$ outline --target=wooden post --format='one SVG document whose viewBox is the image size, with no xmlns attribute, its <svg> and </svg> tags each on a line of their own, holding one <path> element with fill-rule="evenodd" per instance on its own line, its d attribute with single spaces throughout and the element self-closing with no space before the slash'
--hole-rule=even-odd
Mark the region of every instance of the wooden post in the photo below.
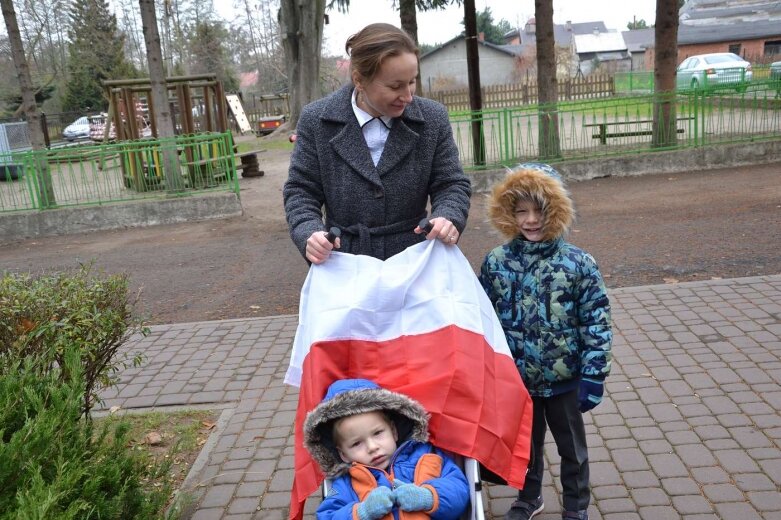
<svg viewBox="0 0 781 520">
<path fill-rule="evenodd" d="M 50 148 L 50 137 L 49 135 L 46 115 L 44 112 L 40 112 L 40 116 L 41 132 L 42 130 L 44 140 L 44 144 L 46 148 Z"/>
<path fill-rule="evenodd" d="M 217 110 L 217 131 L 222 133 L 227 131 L 228 127 L 228 123 L 226 109 L 226 100 L 221 82 L 217 81 L 215 83 L 215 98 Z"/>
<path fill-rule="evenodd" d="M 211 97 L 210 87 L 204 85 L 203 89 L 203 93 L 205 113 L 205 131 L 212 131 L 214 127 L 214 113 L 213 115 L 214 107 L 213 108 L 214 103 Z M 203 127 L 201 130 L 204 131 Z"/>
</svg>

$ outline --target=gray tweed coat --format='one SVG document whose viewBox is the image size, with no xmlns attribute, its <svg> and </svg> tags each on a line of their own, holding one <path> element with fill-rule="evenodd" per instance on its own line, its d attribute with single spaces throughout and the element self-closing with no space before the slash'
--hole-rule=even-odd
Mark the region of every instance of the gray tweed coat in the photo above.
<svg viewBox="0 0 781 520">
<path fill-rule="evenodd" d="M 465 226 L 470 203 L 471 185 L 461 166 L 446 109 L 439 103 L 416 96 L 400 117 L 395 119 L 378 165 L 374 165 L 351 105 L 352 85 L 348 85 L 328 96 L 304 107 L 297 126 L 297 140 L 291 159 L 288 178 L 283 189 L 284 206 L 292 240 L 304 256 L 307 238 L 314 232 L 338 226 L 342 232 L 340 251 L 385 259 L 423 240 L 423 235 L 415 235 L 412 230 L 425 215 L 430 201 L 432 217 L 446 217 L 462 232 Z"/>
</svg>

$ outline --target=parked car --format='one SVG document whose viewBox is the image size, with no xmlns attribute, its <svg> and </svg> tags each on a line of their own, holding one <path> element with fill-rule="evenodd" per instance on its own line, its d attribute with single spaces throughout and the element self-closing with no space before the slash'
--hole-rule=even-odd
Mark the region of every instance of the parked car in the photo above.
<svg viewBox="0 0 781 520">
<path fill-rule="evenodd" d="M 63 136 L 66 140 L 71 141 L 82 139 L 88 139 L 90 136 L 90 127 L 88 118 L 86 116 L 82 116 L 66 127 L 63 131 Z"/>
<path fill-rule="evenodd" d="M 677 68 L 676 85 L 678 89 L 694 89 L 713 86 L 724 85 L 734 86 L 739 91 L 744 91 L 752 78 L 752 68 L 750 63 L 734 53 L 712 53 L 692 56 L 683 61 Z"/>
</svg>

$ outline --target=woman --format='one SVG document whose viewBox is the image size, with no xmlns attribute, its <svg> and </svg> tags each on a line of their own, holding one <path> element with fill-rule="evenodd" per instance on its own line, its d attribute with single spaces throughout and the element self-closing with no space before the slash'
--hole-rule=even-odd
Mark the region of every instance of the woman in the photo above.
<svg viewBox="0 0 781 520">
<path fill-rule="evenodd" d="M 425 239 L 438 239 L 450 245 L 456 244 L 466 224 L 471 186 L 461 167 L 446 110 L 440 103 L 414 96 L 418 66 L 418 50 L 413 40 L 402 30 L 388 24 L 371 24 L 347 40 L 346 51 L 350 55 L 352 84 L 304 107 L 297 126 L 297 139 L 283 193 L 286 215 L 293 241 L 308 261 L 315 264 L 325 262 L 334 246 L 344 252 L 369 255 L 383 260 Z M 416 225 L 427 215 L 427 203 L 431 205 L 431 229 L 427 234 Z M 342 231 L 333 245 L 326 237 L 326 230 L 334 226 Z"/>
</svg>

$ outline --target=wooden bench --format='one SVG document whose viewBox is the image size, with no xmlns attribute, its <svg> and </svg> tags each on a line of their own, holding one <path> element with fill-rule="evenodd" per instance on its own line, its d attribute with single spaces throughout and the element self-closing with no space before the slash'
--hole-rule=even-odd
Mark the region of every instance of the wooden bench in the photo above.
<svg viewBox="0 0 781 520">
<path fill-rule="evenodd" d="M 191 169 L 191 174 L 197 177 L 215 180 L 224 178 L 226 172 L 221 169 L 224 164 L 224 160 L 213 158 L 206 158 L 195 161 L 183 163 Z M 235 152 L 235 170 L 241 172 L 243 177 L 259 177 L 264 175 L 264 171 L 259 169 L 258 154 L 266 150 L 254 150 L 243 152 Z"/>
<path fill-rule="evenodd" d="M 595 127 L 599 129 L 598 133 L 592 134 L 592 138 L 598 138 L 601 144 L 605 145 L 607 138 L 649 135 L 653 135 L 653 129 L 641 129 L 621 131 L 614 131 L 608 132 L 608 127 L 618 126 L 620 125 L 632 127 L 633 125 L 648 124 L 652 124 L 654 120 L 639 120 L 635 121 L 603 122 L 602 123 L 584 124 L 584 127 L 589 128 Z M 677 118 L 677 121 L 687 121 L 696 119 L 692 116 Z M 676 133 L 683 133 L 685 128 L 676 128 Z"/>
</svg>

